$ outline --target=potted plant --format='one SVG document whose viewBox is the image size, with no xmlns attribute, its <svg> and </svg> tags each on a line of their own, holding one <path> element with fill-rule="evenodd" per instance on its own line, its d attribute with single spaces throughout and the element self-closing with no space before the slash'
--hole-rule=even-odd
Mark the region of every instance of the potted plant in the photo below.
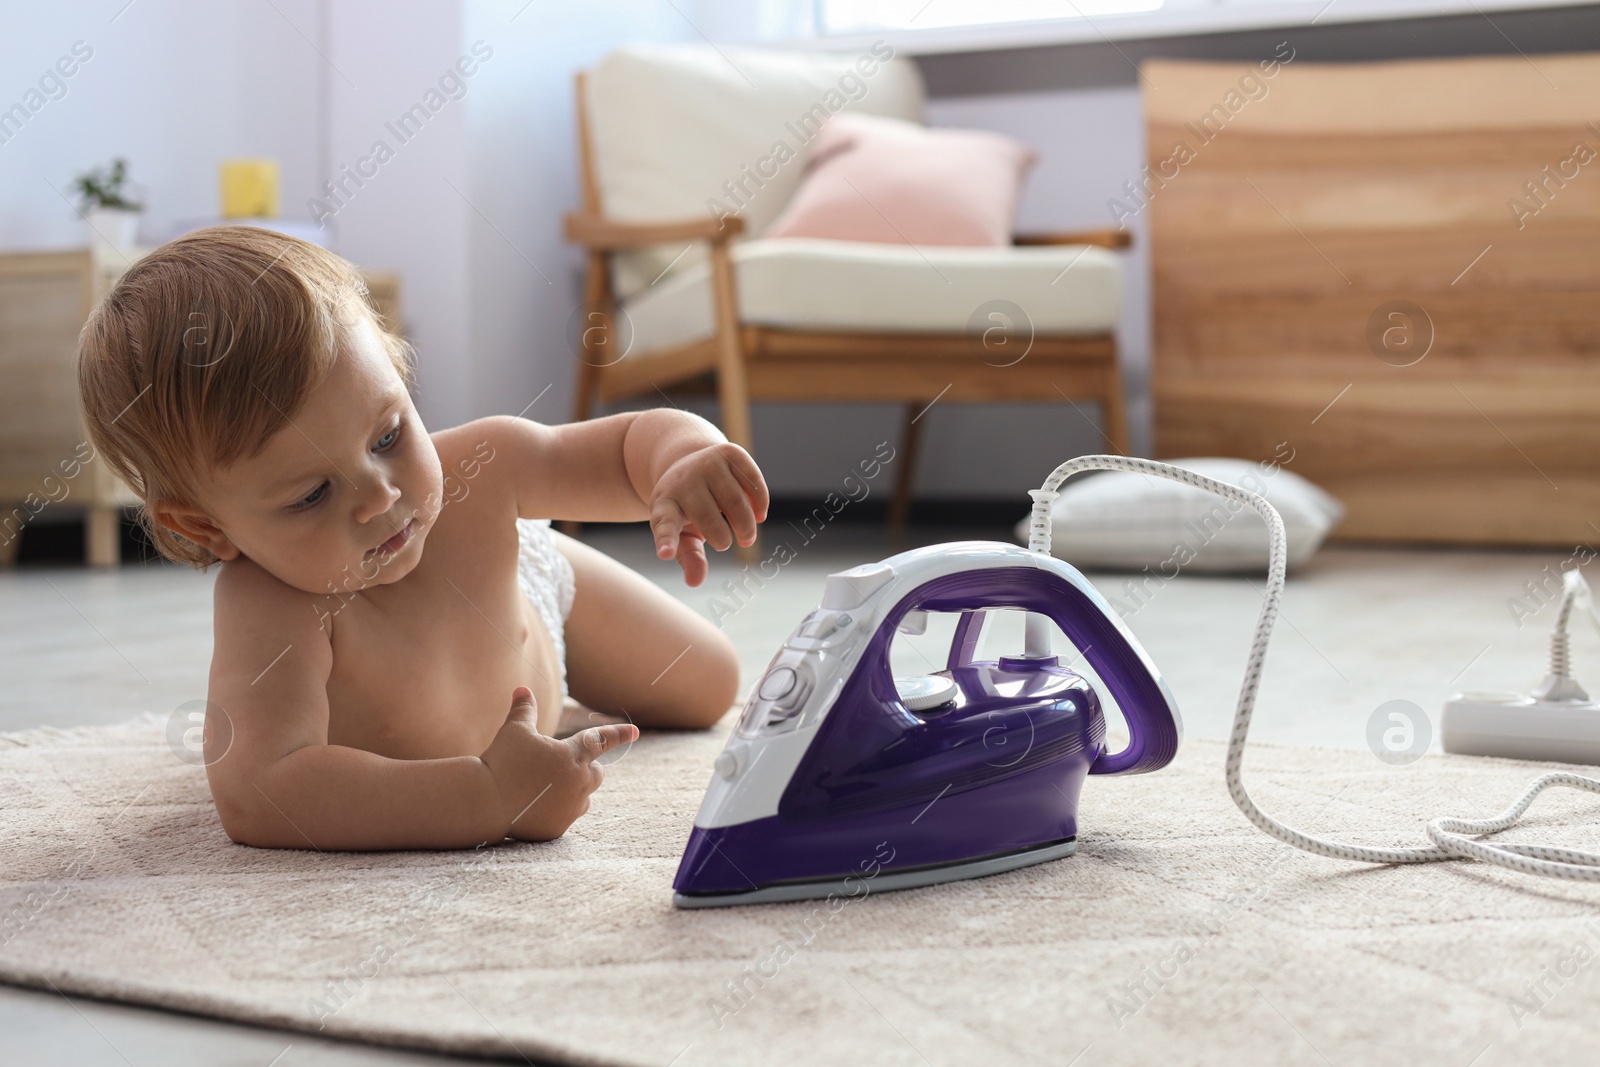
<svg viewBox="0 0 1600 1067">
<path fill-rule="evenodd" d="M 78 176 L 73 182 L 81 200 L 79 210 L 88 228 L 88 238 L 91 245 L 124 249 L 136 245 L 138 217 L 144 206 L 132 198 L 127 187 L 127 162 L 117 157 L 108 166 L 94 168 Z"/>
</svg>

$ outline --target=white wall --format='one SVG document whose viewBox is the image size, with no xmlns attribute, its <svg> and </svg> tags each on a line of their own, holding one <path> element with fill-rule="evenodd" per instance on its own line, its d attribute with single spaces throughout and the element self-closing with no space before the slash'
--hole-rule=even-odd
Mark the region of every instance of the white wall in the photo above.
<svg viewBox="0 0 1600 1067">
<path fill-rule="evenodd" d="M 1112 197 L 1125 198 L 1123 182 L 1138 181 L 1145 157 L 1142 104 L 1137 87 L 1108 87 L 1073 90 L 934 98 L 927 112 L 931 125 L 997 130 L 1033 146 L 1039 158 L 1026 181 L 1015 227 L 1019 232 L 1107 228 L 1115 224 L 1106 202 Z M 1127 393 L 1133 452 L 1149 455 L 1149 375 L 1152 334 L 1148 216 L 1143 213 L 1128 221 L 1134 247 L 1122 254 L 1124 290 L 1118 339 Z M 1082 452 L 1110 450 L 1104 439 L 1092 428 L 1088 433 L 1055 433 L 1049 440 L 1054 452 L 1027 453 L 1029 486 L 1036 486 L 1054 465 Z M 1014 420 L 1003 424 L 982 415 L 979 419 L 996 428 L 988 440 L 1017 441 L 1063 421 L 1081 426 L 1086 420 L 1076 410 L 1058 407 L 1042 418 L 1036 412 L 1027 416 L 1026 430 Z M 975 485 L 976 469 L 953 470 L 952 491 Z M 977 465 L 999 462 L 1007 472 L 1015 469 L 1011 461 L 975 448 Z M 1069 455 L 1062 448 L 1078 448 Z"/>
<path fill-rule="evenodd" d="M 472 205 L 466 224 L 472 254 L 470 348 L 473 373 L 470 402 L 473 415 L 522 413 L 541 422 L 563 422 L 571 417 L 576 359 L 568 340 L 568 327 L 581 299 L 582 255 L 562 238 L 561 216 L 580 207 L 573 97 L 573 75 L 616 45 L 628 40 L 681 40 L 696 36 L 690 22 L 660 0 L 538 0 L 466 0 L 465 36 L 490 43 L 494 50 L 467 99 L 466 157 Z"/>
<path fill-rule="evenodd" d="M 397 152 L 333 217 L 323 236 L 327 244 L 364 266 L 395 269 L 401 273 L 408 324 L 419 349 L 419 403 L 427 420 L 442 426 L 474 416 L 468 206 L 444 181 L 468 190 L 464 101 L 452 101 L 431 116 L 416 137 L 402 145 L 384 126 L 422 97 L 468 48 L 461 5 L 452 0 L 381 4 L 371 0 L 275 0 L 271 3 L 219 3 L 209 0 L 106 0 L 85 5 L 33 5 L 10 16 L 0 37 L 0 110 L 22 100 L 41 74 L 79 41 L 93 53 L 65 83 L 65 94 L 42 105 L 0 149 L 0 248 L 37 248 L 81 246 L 84 225 L 63 197 L 76 173 L 120 154 L 146 197 L 140 240 L 158 244 L 184 222 L 215 219 L 220 211 L 218 164 L 233 156 L 277 158 L 282 168 L 282 212 L 287 217 L 310 218 L 309 200 L 326 197 L 321 184 L 368 155 L 375 140 L 386 137 Z"/>
<path fill-rule="evenodd" d="M 281 160 L 286 202 L 308 194 L 313 184 L 319 150 L 317 56 L 285 18 L 314 25 L 317 0 L 274 0 L 279 11 L 266 4 L 221 4 L 205 0 L 143 0 L 123 10 L 127 0 L 97 0 L 91 3 L 11 5 L 0 31 L 0 110 L 21 102 L 46 70 L 80 41 L 93 53 L 65 83 L 65 94 L 44 103 L 0 149 L 0 246 L 8 249 L 82 246 L 84 225 L 63 196 L 76 174 L 119 155 L 129 159 L 132 178 L 145 189 L 147 206 L 141 239 L 166 240 L 176 220 L 213 216 L 219 211 L 218 162 L 233 156 L 270 156 Z"/>
<path fill-rule="evenodd" d="M 465 32 L 463 6 L 455 0 L 411 0 L 383 5 L 372 0 L 326 0 L 324 54 L 328 57 L 319 73 L 326 88 L 327 143 L 325 169 L 316 191 L 324 205 L 286 204 L 286 213 L 320 218 L 324 210 L 337 209 L 329 224 L 339 253 L 364 266 L 399 271 L 406 325 L 418 353 L 418 408 L 429 427 L 442 428 L 474 417 L 472 386 L 476 373 L 471 331 L 469 216 L 466 110 L 494 58 L 445 92 L 440 86 L 463 56 L 474 59 Z M 402 126 L 399 119 L 417 104 L 427 116 Z M 322 181 L 335 181 L 340 198 L 323 195 Z M 381 143 L 392 157 L 373 151 Z"/>
</svg>

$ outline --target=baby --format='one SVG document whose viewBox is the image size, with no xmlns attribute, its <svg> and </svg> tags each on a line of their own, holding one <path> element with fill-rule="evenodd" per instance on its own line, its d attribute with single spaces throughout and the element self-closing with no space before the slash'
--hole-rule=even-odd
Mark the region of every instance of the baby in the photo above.
<svg viewBox="0 0 1600 1067">
<path fill-rule="evenodd" d="M 373 315 L 358 271 L 320 247 L 263 229 L 215 226 L 168 243 L 134 265 L 92 315 L 81 336 L 79 374 L 86 422 L 98 452 L 144 501 L 140 517 L 160 554 L 202 569 L 221 561 L 214 589 L 214 644 L 204 736 L 208 779 L 223 828 L 234 841 L 264 847 L 335 849 L 447 848 L 559 837 L 584 812 L 604 773 L 597 758 L 651 727 L 707 728 L 735 702 L 739 668 L 732 643 L 715 627 L 629 568 L 549 527 L 548 517 L 611 522 L 649 520 L 660 558 L 678 560 L 691 587 L 706 577 L 705 546 L 751 545 L 768 506 L 767 486 L 751 457 L 704 420 L 676 410 L 648 410 L 553 427 L 503 415 L 428 434 L 411 402 L 411 350 Z M 626 720 L 555 739 L 570 679 L 571 697 L 591 711 Z"/>
</svg>

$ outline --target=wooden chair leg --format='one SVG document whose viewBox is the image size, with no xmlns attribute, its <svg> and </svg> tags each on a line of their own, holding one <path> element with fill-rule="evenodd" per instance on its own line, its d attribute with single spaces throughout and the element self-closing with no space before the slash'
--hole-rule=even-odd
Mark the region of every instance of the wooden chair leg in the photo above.
<svg viewBox="0 0 1600 1067">
<path fill-rule="evenodd" d="M 120 564 L 121 508 L 116 506 L 95 506 L 90 509 L 86 518 L 85 533 L 86 556 L 88 564 L 95 567 L 116 567 Z"/>
<path fill-rule="evenodd" d="M 576 386 L 573 421 L 578 422 L 585 421 L 591 416 L 599 378 L 600 368 L 585 362 L 580 363 L 578 370 L 578 380 Z"/>
<path fill-rule="evenodd" d="M 911 505 L 915 463 L 920 433 L 917 416 L 920 410 L 924 410 L 926 405 L 921 402 L 910 402 L 904 408 L 905 420 L 902 431 L 902 445 L 898 459 L 900 465 L 896 475 L 895 494 L 888 512 L 888 526 L 892 531 L 901 532 L 908 526 Z"/>
<path fill-rule="evenodd" d="M 610 290 L 607 258 L 602 254 L 590 254 L 584 302 L 584 319 L 579 332 L 579 361 L 574 403 L 573 422 L 586 421 L 591 415 L 600 383 L 602 367 L 616 359 L 610 354 L 619 340 L 615 327 L 615 304 Z M 572 537 L 578 536 L 583 523 L 573 520 L 562 520 L 554 525 L 561 532 Z"/>
<path fill-rule="evenodd" d="M 1113 356 L 1106 372 L 1106 382 L 1101 401 L 1105 434 L 1117 454 L 1131 455 L 1124 391 L 1122 383 L 1120 363 L 1113 348 Z"/>
</svg>

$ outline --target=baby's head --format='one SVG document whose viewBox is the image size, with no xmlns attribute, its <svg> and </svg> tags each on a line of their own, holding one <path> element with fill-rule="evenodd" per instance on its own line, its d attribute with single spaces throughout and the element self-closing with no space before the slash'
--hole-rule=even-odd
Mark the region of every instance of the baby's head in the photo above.
<svg viewBox="0 0 1600 1067">
<path fill-rule="evenodd" d="M 166 244 L 132 266 L 86 323 L 80 342 L 79 380 L 86 425 L 99 456 L 142 498 L 141 521 L 161 555 L 203 569 L 212 562 L 245 556 L 292 586 L 318 594 L 388 583 L 410 573 L 441 504 L 442 476 L 438 455 L 408 395 L 413 373 L 409 346 L 381 325 L 368 303 L 362 275 L 348 262 L 313 244 L 260 228 L 229 226 L 201 230 Z"/>
</svg>

